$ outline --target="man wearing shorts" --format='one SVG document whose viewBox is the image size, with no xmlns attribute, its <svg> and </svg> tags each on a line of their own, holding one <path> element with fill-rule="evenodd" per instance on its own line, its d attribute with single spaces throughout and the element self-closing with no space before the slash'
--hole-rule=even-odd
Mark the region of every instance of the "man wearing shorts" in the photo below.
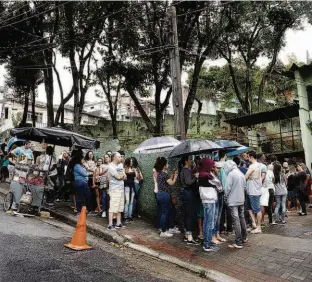
<svg viewBox="0 0 312 282">
<path fill-rule="evenodd" d="M 249 167 L 245 177 L 247 181 L 247 192 L 248 196 L 249 204 L 248 210 L 252 220 L 252 226 L 254 230 L 251 231 L 251 233 L 256 234 L 261 233 L 261 221 L 262 215 L 260 205 L 260 199 L 262 192 L 262 169 L 261 165 L 257 161 L 257 155 L 255 151 L 251 151 L 247 153 L 251 164 Z"/>
<path fill-rule="evenodd" d="M 109 221 L 108 230 L 112 230 L 122 228 L 121 218 L 121 214 L 124 210 L 125 197 L 124 192 L 124 181 L 126 177 L 123 166 L 121 165 L 122 159 L 120 153 L 117 152 L 112 154 L 112 162 L 108 165 L 109 188 L 110 201 L 109 216 Z M 117 216 L 117 223 L 115 227 L 113 224 L 113 218 L 115 213 Z"/>
</svg>

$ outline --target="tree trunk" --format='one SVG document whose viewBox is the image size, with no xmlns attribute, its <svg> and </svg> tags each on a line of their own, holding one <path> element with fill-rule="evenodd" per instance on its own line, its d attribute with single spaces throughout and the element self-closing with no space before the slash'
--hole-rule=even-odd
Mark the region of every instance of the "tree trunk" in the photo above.
<svg viewBox="0 0 312 282">
<path fill-rule="evenodd" d="M 36 127 L 36 115 L 35 108 L 36 98 L 35 87 L 32 87 L 32 126 L 35 127 Z"/>
<path fill-rule="evenodd" d="M 150 133 L 154 133 L 155 129 L 155 128 L 149 117 L 147 115 L 145 111 L 139 101 L 136 95 L 131 87 L 127 86 L 126 87 L 126 88 L 130 96 L 134 102 L 134 103 L 140 114 L 147 127 L 147 129 Z"/>
<path fill-rule="evenodd" d="M 19 127 L 24 127 L 26 126 L 27 118 L 29 103 L 29 94 L 25 94 L 24 101 L 24 107 L 23 112 L 22 119 L 19 125 Z"/>
<path fill-rule="evenodd" d="M 197 125 L 197 134 L 200 134 L 201 125 L 200 122 L 200 116 L 202 108 L 203 103 L 198 99 L 194 99 L 197 101 L 198 105 L 197 115 L 196 119 Z"/>
<path fill-rule="evenodd" d="M 203 64 L 205 60 L 204 56 L 200 58 L 199 55 L 196 59 L 196 61 L 194 67 L 194 71 L 192 76 L 192 80 L 187 99 L 185 105 L 184 109 L 185 129 L 185 130 L 187 134 L 189 123 L 189 119 L 191 112 L 192 107 L 194 103 L 196 96 L 197 88 L 199 79 L 199 75 Z"/>
<path fill-rule="evenodd" d="M 155 96 L 155 109 L 156 115 L 154 131 L 154 136 L 160 136 L 162 135 L 162 131 L 163 117 L 161 110 L 161 104 L 160 100 L 161 92 L 161 87 L 158 86 L 160 85 L 156 85 Z"/>
<path fill-rule="evenodd" d="M 54 100 L 53 99 L 54 95 L 53 76 L 53 70 L 51 66 L 53 62 L 53 56 L 52 49 L 48 49 L 43 52 L 44 56 L 45 64 L 48 67 L 43 71 L 44 75 L 44 79 L 45 87 L 47 102 L 47 126 L 49 127 L 53 127 L 54 125 L 54 111 L 53 104 Z"/>
</svg>

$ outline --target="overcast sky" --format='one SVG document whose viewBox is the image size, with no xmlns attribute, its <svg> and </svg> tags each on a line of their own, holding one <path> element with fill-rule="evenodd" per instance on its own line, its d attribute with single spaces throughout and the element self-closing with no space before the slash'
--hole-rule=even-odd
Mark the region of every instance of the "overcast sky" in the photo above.
<svg viewBox="0 0 312 282">
<path fill-rule="evenodd" d="M 298 61 L 306 62 L 307 56 L 307 51 L 309 51 L 310 57 L 312 59 L 312 26 L 309 24 L 305 24 L 304 30 L 288 30 L 286 34 L 286 45 L 281 51 L 279 55 L 279 59 L 283 61 L 284 64 L 288 63 L 288 58 L 294 55 Z M 63 85 L 65 95 L 69 92 L 72 86 L 71 81 L 71 74 L 63 67 L 69 66 L 69 60 L 59 57 L 57 61 L 57 69 L 59 70 Z M 93 102 L 99 100 L 94 93 L 95 87 L 89 89 L 87 96 L 87 102 Z M 54 87 L 55 87 L 54 104 L 58 104 L 60 102 L 60 98 L 59 89 L 55 78 Z M 41 84 L 38 89 L 39 95 L 38 100 L 46 102 L 45 95 L 44 86 L 45 85 Z M 3 86 L 4 82 L 5 71 L 3 66 L 0 66 L 0 85 Z M 209 65 L 222 65 L 226 62 L 222 60 L 210 61 L 206 63 Z M 263 66 L 268 62 L 265 58 L 258 60 L 258 64 Z M 186 80 L 186 74 L 182 75 L 182 80 Z"/>
</svg>

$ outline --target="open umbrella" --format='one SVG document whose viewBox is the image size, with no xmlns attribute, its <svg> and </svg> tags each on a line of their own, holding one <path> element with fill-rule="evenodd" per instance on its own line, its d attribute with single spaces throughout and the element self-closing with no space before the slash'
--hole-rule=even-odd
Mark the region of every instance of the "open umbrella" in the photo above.
<svg viewBox="0 0 312 282">
<path fill-rule="evenodd" d="M 233 149 L 238 148 L 244 146 L 239 143 L 235 141 L 229 140 L 216 140 L 215 143 L 222 147 L 224 149 Z"/>
<path fill-rule="evenodd" d="M 26 139 L 32 141 L 42 142 L 43 141 L 49 144 L 51 144 L 66 147 L 70 147 L 74 146 L 82 148 L 92 149 L 99 148 L 100 142 L 92 138 L 84 136 L 74 132 L 60 128 L 55 127 L 47 128 L 40 128 L 31 127 L 27 128 L 15 128 L 10 131 L 11 136 L 16 136 L 14 137 Z"/>
<path fill-rule="evenodd" d="M 7 146 L 8 150 L 9 151 L 12 145 L 15 144 L 18 146 L 22 145 L 26 140 L 21 138 L 12 137 L 8 142 Z"/>
<path fill-rule="evenodd" d="M 227 153 L 228 158 L 229 157 L 233 157 L 239 155 L 248 151 L 249 151 L 249 148 L 244 146 L 242 146 L 233 151 Z"/>
<path fill-rule="evenodd" d="M 172 137 L 153 137 L 141 143 L 138 147 L 133 153 L 138 153 L 145 154 L 161 152 L 170 151 L 175 147 L 181 143 L 180 141 Z"/>
<path fill-rule="evenodd" d="M 169 155 L 169 158 L 174 158 L 191 155 L 195 155 L 207 153 L 222 149 L 224 149 L 222 147 L 218 145 L 214 142 L 209 140 L 193 139 L 189 140 L 187 140 L 178 145 L 173 149 Z"/>
</svg>

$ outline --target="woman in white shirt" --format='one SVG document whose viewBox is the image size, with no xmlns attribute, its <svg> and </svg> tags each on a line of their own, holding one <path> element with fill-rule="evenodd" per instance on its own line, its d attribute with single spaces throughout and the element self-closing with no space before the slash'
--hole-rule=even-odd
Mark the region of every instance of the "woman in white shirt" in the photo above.
<svg viewBox="0 0 312 282">
<path fill-rule="evenodd" d="M 269 165 L 263 185 L 262 190 L 262 194 L 260 200 L 261 207 L 262 211 L 262 219 L 261 224 L 264 224 L 264 216 L 266 211 L 267 211 L 269 219 L 269 224 L 273 223 L 272 222 L 272 208 L 274 197 L 274 181 L 273 164 Z M 272 199 L 270 199 L 271 195 L 273 191 L 273 195 Z"/>
</svg>

